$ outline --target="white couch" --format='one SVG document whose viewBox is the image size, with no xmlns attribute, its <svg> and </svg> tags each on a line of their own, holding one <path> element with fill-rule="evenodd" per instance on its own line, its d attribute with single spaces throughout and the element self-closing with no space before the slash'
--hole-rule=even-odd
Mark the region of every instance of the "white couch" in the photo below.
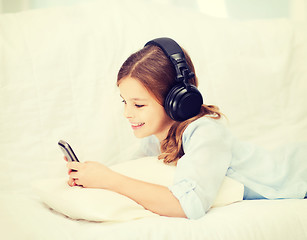
<svg viewBox="0 0 307 240">
<path fill-rule="evenodd" d="M 307 98 L 305 93 L 307 89 L 307 21 L 291 21 L 287 19 L 261 20 L 239 22 L 214 18 L 183 9 L 125 0 L 110 1 L 102 0 L 96 2 L 69 7 L 45 9 L 0 15 L 0 235 L 1 239 L 208 239 L 307 239 L 307 200 L 245 201 L 210 210 L 208 214 L 198 221 L 165 217 L 147 218 L 121 223 L 101 223 L 72 220 L 54 212 L 43 205 L 31 187 L 32 182 L 51 177 L 66 177 L 66 168 L 56 141 L 63 139 L 71 143 L 81 160 L 95 160 L 110 165 L 124 161 L 139 142 L 133 136 L 122 114 L 122 105 L 116 85 L 116 75 L 121 64 L 131 53 L 141 48 L 148 40 L 163 36 L 174 38 L 189 52 L 195 64 L 205 102 L 219 106 L 228 119 L 226 123 L 238 138 L 250 141 L 270 149 L 280 145 L 300 141 L 307 141 Z"/>
</svg>

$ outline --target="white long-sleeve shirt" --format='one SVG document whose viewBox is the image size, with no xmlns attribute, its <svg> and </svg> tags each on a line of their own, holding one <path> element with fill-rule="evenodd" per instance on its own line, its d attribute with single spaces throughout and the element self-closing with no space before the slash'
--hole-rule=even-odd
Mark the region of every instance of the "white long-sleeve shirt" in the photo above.
<svg viewBox="0 0 307 240">
<path fill-rule="evenodd" d="M 187 217 L 192 219 L 196 219 L 204 215 L 209 209 L 213 203 L 219 190 L 225 175 L 244 184 L 244 186 L 268 199 L 287 198 L 304 198 L 307 191 L 307 143 L 303 143 L 284 147 L 272 152 L 251 144 L 237 140 L 224 126 L 214 119 L 203 117 L 191 123 L 184 132 L 182 138 L 184 154 L 178 161 L 173 184 L 169 188 L 179 201 Z M 142 139 L 141 155 L 146 156 L 150 156 L 159 155 L 160 151 L 159 141 L 153 136 Z"/>
</svg>

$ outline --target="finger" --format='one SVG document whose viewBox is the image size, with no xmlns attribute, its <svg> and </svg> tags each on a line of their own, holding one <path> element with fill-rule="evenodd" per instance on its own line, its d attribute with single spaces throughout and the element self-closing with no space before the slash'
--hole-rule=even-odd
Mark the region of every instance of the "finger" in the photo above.
<svg viewBox="0 0 307 240">
<path fill-rule="evenodd" d="M 70 177 L 74 179 L 78 179 L 79 178 L 78 175 L 79 177 L 78 172 L 74 171 L 76 172 L 72 171 L 69 175 Z"/>
<path fill-rule="evenodd" d="M 83 187 L 82 183 L 81 185 L 79 179 L 76 179 L 74 180 L 75 186 L 79 186 Z"/>
<path fill-rule="evenodd" d="M 68 175 L 72 172 L 77 172 L 77 170 L 72 169 L 68 169 Z"/>
<path fill-rule="evenodd" d="M 74 179 L 73 178 L 69 178 L 68 182 L 67 180 L 68 185 L 72 187 L 76 185 L 74 184 L 76 184 Z"/>
<path fill-rule="evenodd" d="M 67 180 L 68 185 L 72 187 L 76 186 L 80 186 L 83 187 L 83 185 L 81 185 L 79 179 L 72 178 L 70 177 L 68 181 Z"/>
<path fill-rule="evenodd" d="M 80 167 L 80 163 L 76 162 L 68 162 L 66 165 L 68 169 L 74 170 L 78 171 L 78 170 Z"/>
</svg>

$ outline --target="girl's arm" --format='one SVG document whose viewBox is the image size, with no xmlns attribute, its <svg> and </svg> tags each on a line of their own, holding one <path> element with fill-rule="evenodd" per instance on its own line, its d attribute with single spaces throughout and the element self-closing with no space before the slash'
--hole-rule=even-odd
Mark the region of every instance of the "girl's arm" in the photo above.
<svg viewBox="0 0 307 240">
<path fill-rule="evenodd" d="M 160 215 L 172 217 L 186 217 L 177 198 L 175 197 L 167 187 L 142 181 L 125 176 L 114 171 L 104 165 L 97 162 L 87 162 L 83 163 L 69 162 L 67 165 L 70 177 L 68 183 L 70 186 L 79 185 L 89 188 L 100 188 L 110 190 L 128 197 L 144 207 L 144 208 Z M 78 170 L 75 172 L 70 170 Z"/>
</svg>

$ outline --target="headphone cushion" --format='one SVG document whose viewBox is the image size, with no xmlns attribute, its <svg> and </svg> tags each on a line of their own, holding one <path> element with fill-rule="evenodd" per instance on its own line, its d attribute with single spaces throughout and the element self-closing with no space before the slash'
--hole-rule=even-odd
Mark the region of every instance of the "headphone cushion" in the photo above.
<svg viewBox="0 0 307 240">
<path fill-rule="evenodd" d="M 164 107 L 166 112 L 173 120 L 178 121 L 183 121 L 195 116 L 199 113 L 201 106 L 203 102 L 202 96 L 198 89 L 193 85 L 186 86 L 182 83 L 177 85 L 170 90 L 166 98 L 164 103 Z"/>
</svg>

